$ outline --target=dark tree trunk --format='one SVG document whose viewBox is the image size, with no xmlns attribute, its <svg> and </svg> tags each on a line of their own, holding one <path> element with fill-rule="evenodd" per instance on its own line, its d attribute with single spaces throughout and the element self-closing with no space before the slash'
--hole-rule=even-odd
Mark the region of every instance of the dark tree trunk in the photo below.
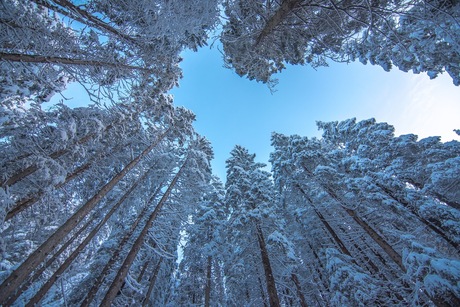
<svg viewBox="0 0 460 307">
<path fill-rule="evenodd" d="M 207 260 L 206 281 L 205 294 L 205 307 L 209 307 L 210 305 L 211 284 L 212 263 L 212 257 L 208 255 Z"/>
<path fill-rule="evenodd" d="M 148 72 L 152 72 L 152 70 L 145 67 L 129 65 L 121 63 L 107 62 L 102 61 L 98 60 L 91 60 L 51 56 L 37 55 L 21 54 L 0 52 L 0 60 L 5 61 L 17 62 L 34 63 L 46 63 L 66 65 L 76 65 L 96 67 L 106 67 L 122 69 L 142 71 Z"/>
<path fill-rule="evenodd" d="M 283 0 L 280 7 L 270 19 L 269 19 L 259 35 L 256 40 L 256 46 L 268 35 L 285 19 L 296 6 L 302 2 L 302 0 Z"/>
<path fill-rule="evenodd" d="M 291 278 L 295 285 L 296 286 L 297 294 L 298 295 L 301 307 L 308 307 L 307 303 L 306 302 L 305 298 L 302 292 L 302 289 L 300 283 L 296 274 L 292 273 L 291 276 Z"/>
<path fill-rule="evenodd" d="M 256 223 L 256 231 L 260 249 L 262 261 L 266 279 L 267 289 L 270 305 L 272 307 L 276 307 L 280 306 L 280 304 L 273 274 L 270 262 L 268 253 L 263 235 L 260 225 Z"/>
<path fill-rule="evenodd" d="M 49 290 L 55 282 L 65 271 L 80 253 L 95 236 L 104 225 L 115 212 L 134 190 L 146 177 L 149 172 L 148 170 L 144 175 L 139 178 L 131 187 L 119 200 L 98 224 L 79 245 L 67 258 L 64 262 L 56 271 L 51 277 L 40 289 L 36 294 L 28 303 L 25 307 L 31 307 L 38 303 Z"/>
<path fill-rule="evenodd" d="M 141 232 L 136 240 L 122 265 L 108 290 L 101 304 L 101 306 L 109 307 L 116 296 L 121 286 L 124 281 L 135 258 L 141 247 L 144 242 L 145 237 L 150 229 L 153 222 L 162 208 L 164 204 L 168 198 L 177 181 L 180 177 L 182 173 L 185 168 L 188 159 L 186 159 L 179 170 L 153 212 L 151 214 L 149 218 Z"/>
<path fill-rule="evenodd" d="M 93 210 L 96 205 L 106 194 L 110 192 L 115 185 L 123 178 L 165 137 L 168 131 L 165 131 L 158 139 L 149 146 L 139 155 L 127 165 L 103 187 L 89 200 L 79 209 L 54 233 L 38 248 L 14 271 L 8 276 L 0 286 L 0 304 L 3 304 L 27 278 L 42 262 L 63 239 L 73 229 Z"/>
<path fill-rule="evenodd" d="M 150 279 L 149 287 L 148 289 L 143 303 L 142 306 L 145 307 L 150 305 L 150 297 L 154 288 L 157 278 L 161 266 L 162 260 L 163 262 L 163 257 L 161 257 L 156 266 Z"/>
<path fill-rule="evenodd" d="M 161 183 L 160 185 L 156 190 L 151 196 L 142 210 L 134 222 L 131 224 L 130 228 L 117 245 L 117 247 L 113 253 L 110 259 L 106 264 L 103 269 L 95 280 L 93 285 L 81 303 L 81 307 L 87 307 L 92 301 L 96 295 L 106 276 L 109 272 L 112 267 L 118 259 L 120 253 L 132 235 L 147 211 L 149 205 L 155 198 L 163 186 Z"/>
</svg>

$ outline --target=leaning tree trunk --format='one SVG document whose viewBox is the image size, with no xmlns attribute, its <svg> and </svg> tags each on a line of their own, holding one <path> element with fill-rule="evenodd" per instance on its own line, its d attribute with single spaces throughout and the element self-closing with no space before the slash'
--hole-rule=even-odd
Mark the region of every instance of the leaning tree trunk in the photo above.
<svg viewBox="0 0 460 307">
<path fill-rule="evenodd" d="M 142 306 L 145 307 L 150 305 L 150 297 L 154 288 L 157 278 L 161 266 L 162 260 L 163 262 L 163 257 L 161 257 L 156 266 L 150 279 L 149 287 L 146 293 Z"/>
<path fill-rule="evenodd" d="M 105 195 L 110 192 L 115 185 L 122 179 L 155 147 L 161 142 L 168 132 L 167 130 L 154 142 L 126 166 L 105 185 L 100 189 L 98 193 L 89 200 L 79 209 L 54 233 L 38 248 L 14 271 L 8 276 L 0 286 L 0 304 L 3 305 L 4 303 L 14 292 L 40 264 L 74 227 L 79 224 Z"/>
<path fill-rule="evenodd" d="M 149 205 L 156 197 L 159 192 L 163 186 L 161 183 L 159 186 L 146 203 L 146 204 L 136 219 L 131 225 L 129 229 L 123 237 L 118 243 L 117 246 L 110 259 L 106 264 L 103 269 L 95 280 L 93 285 L 86 295 L 81 303 L 81 307 L 87 307 L 92 301 L 96 295 L 106 276 L 110 270 L 117 260 L 121 251 L 124 247 L 132 235 L 147 211 Z"/>
<path fill-rule="evenodd" d="M 374 184 L 378 187 L 387 195 L 392 199 L 410 211 L 417 219 L 434 232 L 440 236 L 455 249 L 460 252 L 460 248 L 459 244 L 450 239 L 448 235 L 442 229 L 442 223 L 438 220 L 431 222 L 422 217 L 414 208 L 409 202 L 404 199 L 400 198 L 393 190 L 377 182 Z"/>
<path fill-rule="evenodd" d="M 211 286 L 211 282 L 212 264 L 212 257 L 208 255 L 207 260 L 206 281 L 205 292 L 205 304 L 204 302 L 205 307 L 209 307 L 210 305 L 210 300 Z"/>
<path fill-rule="evenodd" d="M 302 187 L 298 184 L 296 184 L 297 189 L 301 192 L 307 201 L 309 202 L 315 213 L 318 217 L 333 239 L 336 244 L 340 249 L 342 253 L 353 258 L 350 252 L 338 235 L 333 229 L 321 213 L 314 205 L 312 200 L 309 198 L 307 194 Z"/>
<path fill-rule="evenodd" d="M 146 177 L 150 171 L 146 171 L 144 175 L 141 176 L 110 210 L 98 224 L 93 229 L 83 241 L 79 245 L 67 258 L 64 262 L 55 272 L 28 303 L 25 307 L 31 307 L 38 303 L 49 290 L 55 282 L 65 271 L 72 263 L 81 252 L 87 245 L 96 235 L 99 231 L 105 224 L 115 212 L 128 197 Z"/>
<path fill-rule="evenodd" d="M 259 35 L 256 40 L 256 46 L 268 35 L 279 25 L 302 0 L 284 0 L 279 8 L 271 18 L 269 19 Z"/>
<path fill-rule="evenodd" d="M 120 38 L 131 42 L 135 42 L 133 38 L 127 35 L 120 32 L 119 31 L 95 16 L 92 15 L 87 11 L 74 4 L 69 1 L 65 0 L 54 0 L 53 2 L 61 6 L 60 7 L 53 5 L 48 1 L 44 0 L 30 0 L 41 6 L 43 6 L 51 10 L 82 23 L 91 27 L 95 27 L 101 30 L 114 34 Z"/>
<path fill-rule="evenodd" d="M 335 200 L 354 221 L 362 227 L 362 228 L 377 245 L 379 245 L 395 264 L 397 264 L 403 274 L 406 270 L 402 261 L 402 257 L 399 253 L 395 251 L 391 245 L 379 234 L 365 221 L 358 216 L 354 210 L 350 209 L 344 201 L 339 197 L 335 193 L 332 189 L 326 186 L 316 179 L 316 176 L 309 172 L 307 168 L 304 167 L 304 169 L 310 176 L 331 198 Z M 431 296 L 425 291 L 422 292 L 428 297 L 431 302 L 440 307 L 446 305 L 446 299 L 436 296 L 436 297 Z M 451 293 L 448 299 L 452 299 L 454 301 L 459 300 Z"/>
<path fill-rule="evenodd" d="M 295 273 L 291 273 L 291 278 L 294 283 L 295 284 L 301 307 L 308 307 L 304 295 L 303 295 L 301 286 L 297 276 Z"/>
<path fill-rule="evenodd" d="M 109 62 L 105 62 L 98 60 L 78 59 L 74 58 L 58 57 L 54 56 L 34 55 L 11 53 L 0 52 L 0 60 L 7 61 L 16 62 L 52 64 L 71 65 L 85 66 L 98 67 L 106 67 L 122 69 L 147 72 L 152 72 L 152 69 L 140 66 L 126 65 L 128 64 Z"/>
<path fill-rule="evenodd" d="M 5 302 L 5 306 L 9 306 L 13 304 L 23 293 L 26 290 L 39 278 L 43 276 L 43 272 L 67 249 L 80 235 L 84 231 L 89 227 L 93 221 L 90 219 L 76 232 L 72 236 L 66 243 L 62 245 L 59 249 L 50 259 L 46 260 L 45 264 L 40 267 L 26 282 L 22 284 L 10 298 Z"/>
<path fill-rule="evenodd" d="M 260 225 L 256 222 L 256 232 L 260 250 L 261 254 L 262 262 L 265 274 L 266 280 L 267 290 L 269 298 L 269 302 L 271 307 L 276 307 L 280 306 L 280 304 L 273 274 L 268 253 L 263 235 Z"/>
<path fill-rule="evenodd" d="M 181 175 L 187 163 L 188 158 L 187 157 L 179 170 L 171 182 L 166 191 L 153 212 L 151 214 L 143 229 L 134 243 L 132 247 L 125 260 L 121 266 L 116 276 L 108 290 L 101 304 L 101 306 L 109 307 L 115 298 L 123 283 L 135 258 L 144 242 L 144 240 L 153 222 L 162 208 L 164 204 L 168 198 L 171 192 Z"/>
</svg>

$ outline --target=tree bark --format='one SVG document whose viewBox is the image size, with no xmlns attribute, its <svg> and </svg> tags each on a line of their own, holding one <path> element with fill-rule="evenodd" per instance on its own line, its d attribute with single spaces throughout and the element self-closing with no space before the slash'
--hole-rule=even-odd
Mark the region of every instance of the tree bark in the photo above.
<svg viewBox="0 0 460 307">
<path fill-rule="evenodd" d="M 142 219 L 147 211 L 149 205 L 155 198 L 163 186 L 161 183 L 155 191 L 150 197 L 146 204 L 128 231 L 118 243 L 117 246 L 110 259 L 106 264 L 101 272 L 95 280 L 93 285 L 84 298 L 81 304 L 81 307 L 87 307 L 92 301 L 96 295 L 106 276 L 111 268 L 115 263 L 121 251 L 124 247 Z"/>
<path fill-rule="evenodd" d="M 410 211 L 417 219 L 434 232 L 440 236 L 453 247 L 458 251 L 460 251 L 460 247 L 459 244 L 451 240 L 447 235 L 441 228 L 439 221 L 430 222 L 425 219 L 418 214 L 414 208 L 410 203 L 398 197 L 394 191 L 378 183 L 374 184 L 381 189 L 384 193 Z"/>
<path fill-rule="evenodd" d="M 206 279 L 205 298 L 205 304 L 204 302 L 205 307 L 209 307 L 210 305 L 210 300 L 211 286 L 211 282 L 212 264 L 212 258 L 213 257 L 209 256 L 207 258 L 207 268 Z"/>
<path fill-rule="evenodd" d="M 314 211 L 333 239 L 336 244 L 340 249 L 342 253 L 353 258 L 350 252 L 343 242 L 324 217 L 321 213 L 314 205 L 312 201 L 308 196 L 301 186 L 298 184 L 295 185 L 304 196 L 310 204 L 312 207 Z"/>
<path fill-rule="evenodd" d="M 66 65 L 73 65 L 90 66 L 103 67 L 118 68 L 130 70 L 134 70 L 148 72 L 152 72 L 152 70 L 146 67 L 136 66 L 120 63 L 106 62 L 98 60 L 90 60 L 78 59 L 62 57 L 53 56 L 35 55 L 8 53 L 0 52 L 0 60 L 7 61 L 15 62 L 36 63 L 46 63 Z"/>
<path fill-rule="evenodd" d="M 283 0 L 280 7 L 270 19 L 269 19 L 259 35 L 256 40 L 256 46 L 268 35 L 284 20 L 295 7 L 304 0 Z"/>
<path fill-rule="evenodd" d="M 152 275 L 150 279 L 149 287 L 148 289 L 144 300 L 142 306 L 145 307 L 150 305 L 150 297 L 155 285 L 160 268 L 161 264 L 163 260 L 163 257 L 161 257 L 154 270 Z"/>
<path fill-rule="evenodd" d="M 181 175 L 187 163 L 188 158 L 187 157 L 178 172 L 173 179 L 168 188 L 159 202 L 155 209 L 151 214 L 143 229 L 134 243 L 131 249 L 108 290 L 100 306 L 110 307 L 113 301 L 121 287 L 137 254 L 138 253 L 151 226 L 153 222 L 162 208 L 164 204 L 168 198 L 171 192 Z"/>
<path fill-rule="evenodd" d="M 137 276 L 137 280 L 136 278 L 137 283 L 141 283 L 142 280 L 145 274 L 145 273 L 151 262 L 151 260 L 150 258 L 146 260 L 142 266 L 141 270 L 138 277 Z"/>
<path fill-rule="evenodd" d="M 98 202 L 122 179 L 155 147 L 161 142 L 168 132 L 170 130 L 166 130 L 161 136 L 133 160 L 129 164 L 125 166 L 123 170 L 112 178 L 109 182 L 100 189 L 98 193 L 89 200 L 79 209 L 54 233 L 38 248 L 14 271 L 8 276 L 0 286 L 0 304 L 3 304 L 25 280 L 51 252 L 74 227 L 80 223 L 87 214 L 92 211 Z"/>
<path fill-rule="evenodd" d="M 31 307 L 38 303 L 49 290 L 55 282 L 65 271 L 80 253 L 95 236 L 99 231 L 105 224 L 114 213 L 128 197 L 146 177 L 149 172 L 148 171 L 138 179 L 125 193 L 98 224 L 79 245 L 67 258 L 64 262 L 55 272 L 50 278 L 31 299 L 26 305 L 26 307 Z"/>
<path fill-rule="evenodd" d="M 87 229 L 92 222 L 92 220 L 89 220 L 64 244 L 58 250 L 51 258 L 47 260 L 45 264 L 36 271 L 31 278 L 21 285 L 9 299 L 5 302 L 5 306 L 9 306 L 13 304 L 22 294 L 26 290 L 40 277 L 41 277 L 44 271 L 64 252 L 78 237 L 81 233 Z"/>
<path fill-rule="evenodd" d="M 268 253 L 263 235 L 260 225 L 256 222 L 256 232 L 260 250 L 261 254 L 262 262 L 265 274 L 267 290 L 269 298 L 269 302 L 271 307 L 276 307 L 280 306 L 280 304 L 273 274 L 270 262 Z"/>
</svg>

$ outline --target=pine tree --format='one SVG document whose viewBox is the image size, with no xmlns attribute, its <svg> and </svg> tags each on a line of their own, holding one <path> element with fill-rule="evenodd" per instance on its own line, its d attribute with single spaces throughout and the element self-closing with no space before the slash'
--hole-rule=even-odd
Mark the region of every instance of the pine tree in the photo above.
<svg viewBox="0 0 460 307">
<path fill-rule="evenodd" d="M 404 71 L 412 70 L 416 73 L 425 72 L 432 78 L 446 70 L 452 78 L 455 85 L 459 85 L 459 20 L 460 4 L 456 1 L 371 1 L 337 2 L 317 0 L 313 1 L 292 0 L 276 1 L 252 1 L 236 0 L 225 2 L 225 12 L 228 18 L 221 35 L 224 51 L 224 59 L 228 67 L 234 69 L 238 75 L 273 85 L 275 81 L 271 76 L 284 69 L 286 64 L 320 66 L 327 66 L 328 61 L 350 62 L 358 59 L 362 62 L 380 66 L 387 72 L 393 65 Z"/>
</svg>

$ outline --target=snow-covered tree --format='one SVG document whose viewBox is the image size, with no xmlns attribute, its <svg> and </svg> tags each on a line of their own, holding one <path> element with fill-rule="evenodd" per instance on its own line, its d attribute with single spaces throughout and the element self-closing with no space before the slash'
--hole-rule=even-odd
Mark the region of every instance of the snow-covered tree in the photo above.
<svg viewBox="0 0 460 307">
<path fill-rule="evenodd" d="M 205 43 L 210 31 L 214 28 L 218 20 L 218 0 L 200 1 L 140 1 L 128 4 L 123 1 L 108 1 L 102 0 L 88 1 L 82 4 L 78 1 L 60 0 L 47 1 L 31 0 L 19 0 L 17 1 L 3 1 L 0 19 L 0 68 L 2 72 L 0 99 L 4 99 L 12 95 L 36 97 L 38 102 L 49 99 L 53 93 L 61 91 L 68 81 L 77 81 L 86 87 L 91 99 L 98 103 L 101 98 L 114 99 L 114 92 L 119 97 L 124 96 L 134 86 L 146 81 L 153 83 L 164 92 L 176 85 L 181 73 L 178 64 L 181 60 L 179 54 L 185 47 L 195 49 Z"/>
<path fill-rule="evenodd" d="M 423 163 L 422 146 L 398 146 L 404 137 L 395 138 L 393 134 L 394 128 L 385 123 L 376 123 L 374 119 L 358 122 L 354 118 L 343 122 L 317 123 L 323 131 L 323 139 L 312 139 L 274 134 L 272 140 L 275 150 L 271 157 L 275 183 L 281 194 L 281 201 L 286 208 L 292 208 L 288 216 L 292 233 L 306 222 L 310 225 L 315 222 L 321 226 L 314 228 L 316 232 L 321 229 L 327 235 L 319 242 L 311 239 L 319 237 L 308 228 L 298 234 L 308 243 L 304 248 L 299 244 L 293 244 L 315 259 L 310 270 L 318 281 L 325 280 L 324 269 L 327 265 L 327 251 L 319 245 L 332 247 L 335 254 L 340 253 L 339 259 L 352 259 L 352 266 L 357 265 L 379 290 L 371 300 L 395 304 L 417 290 L 400 282 L 408 272 L 402 252 L 411 247 L 408 238 L 415 236 L 422 242 L 442 254 L 442 259 L 455 259 L 458 252 L 458 223 L 454 222 L 459 211 L 443 204 L 441 199 L 426 189 L 415 188 L 407 179 L 407 169 L 398 167 L 406 152 L 412 152 L 412 163 Z M 437 305 L 456 303 L 457 298 L 455 292 L 442 293 L 420 287 L 414 302 L 425 302 L 430 300 Z M 455 151 L 455 144 L 447 143 L 446 150 L 430 151 L 430 161 L 448 161 Z M 339 296 L 329 288 L 330 281 L 317 285 L 318 291 L 316 297 L 326 297 L 330 300 L 339 300 Z M 293 242 L 301 242 L 296 234 Z M 331 271 L 328 278 L 336 275 Z M 310 296 L 307 300 L 315 300 Z M 330 269 L 339 267 L 329 266 Z"/>
<path fill-rule="evenodd" d="M 238 298 L 245 297 L 246 303 L 251 304 L 256 303 L 263 304 L 268 302 L 271 306 L 279 306 L 280 302 L 278 293 L 275 283 L 275 274 L 271 262 L 272 261 L 266 238 L 267 231 L 274 231 L 273 228 L 265 228 L 270 224 L 273 210 L 275 205 L 269 173 L 262 170 L 263 164 L 254 162 L 255 154 L 250 154 L 244 147 L 236 146 L 231 152 L 231 156 L 227 161 L 227 174 L 225 203 L 230 213 L 228 224 L 229 230 L 228 236 L 229 244 L 237 251 L 231 256 L 233 259 L 226 270 L 228 280 L 227 285 L 229 293 L 230 301 L 236 303 Z M 245 285 L 242 285 L 241 277 L 245 279 Z M 259 248 L 253 248 L 254 244 Z M 234 288 L 239 288 L 237 292 Z"/>
<path fill-rule="evenodd" d="M 224 2 L 225 12 L 228 18 L 220 38 L 224 47 L 224 57 L 226 64 L 240 75 L 272 85 L 274 80 L 271 75 L 284 69 L 287 64 L 310 65 L 314 67 L 326 66 L 329 60 L 340 62 L 350 62 L 358 59 L 362 62 L 378 65 L 387 71 L 394 65 L 404 71 L 412 70 L 416 73 L 427 72 L 431 79 L 446 70 L 458 86 L 460 81 L 459 58 L 459 36 L 460 4 L 456 1 L 426 1 L 422 0 L 406 1 L 328 1 L 324 0 L 306 1 L 301 0 L 261 1 L 232 0 Z"/>
</svg>

